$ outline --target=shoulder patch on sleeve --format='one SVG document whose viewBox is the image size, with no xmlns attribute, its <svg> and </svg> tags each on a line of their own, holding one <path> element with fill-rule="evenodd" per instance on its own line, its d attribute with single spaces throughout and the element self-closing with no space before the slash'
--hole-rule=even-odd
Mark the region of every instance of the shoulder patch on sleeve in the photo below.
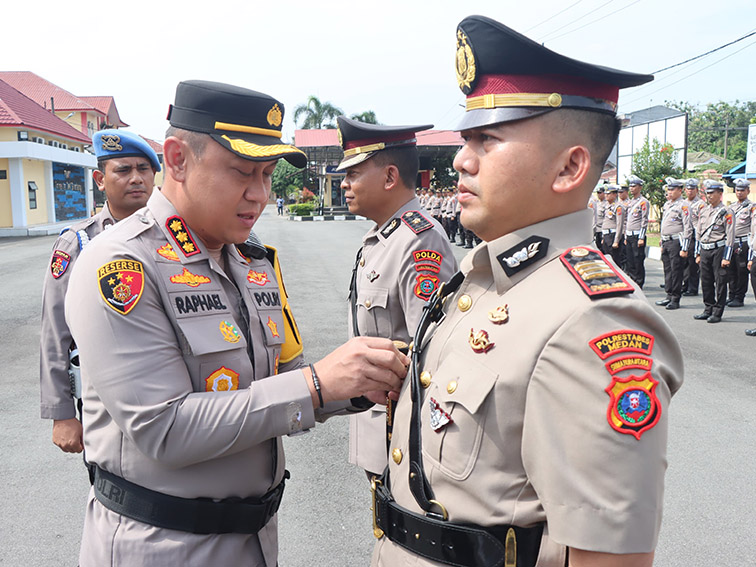
<svg viewBox="0 0 756 567">
<path fill-rule="evenodd" d="M 64 275 L 70 263 L 71 259 L 70 255 L 60 250 L 56 249 L 53 254 L 51 262 L 51 272 L 53 277 L 57 279 Z"/>
<path fill-rule="evenodd" d="M 430 229 L 433 225 L 432 222 L 425 217 L 418 211 L 408 211 L 402 215 L 402 220 L 415 234 L 419 234 L 426 230 Z"/>
<path fill-rule="evenodd" d="M 589 297 L 606 297 L 630 293 L 634 292 L 634 288 L 606 259 L 604 255 L 596 250 L 585 247 L 577 247 L 566 250 L 559 258 Z"/>
<path fill-rule="evenodd" d="M 109 262 L 98 269 L 97 274 L 101 296 L 107 305 L 115 311 L 126 316 L 137 304 L 144 289 L 144 268 L 141 262 L 133 260 L 122 259 Z"/>
</svg>

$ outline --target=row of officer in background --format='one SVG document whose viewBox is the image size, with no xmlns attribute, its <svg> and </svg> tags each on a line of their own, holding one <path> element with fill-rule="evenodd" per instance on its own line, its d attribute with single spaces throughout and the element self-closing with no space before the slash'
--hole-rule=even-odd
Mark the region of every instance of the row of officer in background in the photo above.
<svg viewBox="0 0 756 567">
<path fill-rule="evenodd" d="M 461 207 L 458 201 L 458 189 L 452 190 L 425 190 L 420 192 L 418 198 L 421 205 L 431 216 L 442 224 L 450 241 L 461 247 L 469 249 L 480 243 L 481 239 L 470 230 L 463 226 L 460 220 Z M 459 235 L 459 241 L 456 240 Z"/>
<path fill-rule="evenodd" d="M 280 142 L 284 104 L 264 94 L 218 83 L 191 80 L 178 85 L 164 148 L 165 182 L 143 209 L 92 241 L 76 263 L 66 300 L 67 321 L 81 353 L 85 449 L 97 472 L 85 518 L 80 565 L 242 564 L 271 567 L 277 564 L 276 512 L 286 476 L 280 436 L 300 433 L 329 415 L 359 410 L 401 388 L 392 422 L 389 467 L 374 480 L 374 566 L 511 564 L 520 566 L 651 565 L 661 520 L 669 403 L 684 377 L 681 352 L 671 329 L 647 304 L 640 290 L 590 245 L 586 204 L 620 129 L 615 113 L 619 89 L 649 82 L 653 78 L 567 59 L 488 17 L 472 16 L 460 22 L 455 36 L 457 81 L 468 101 L 460 127 L 465 143 L 456 157 L 462 223 L 484 239 L 444 286 L 432 279 L 435 249 L 416 255 L 424 267 L 411 266 L 421 295 L 432 294 L 413 338 L 411 379 L 400 385 L 408 361 L 386 337 L 356 337 L 320 361 L 306 366 L 274 251 L 262 258 L 242 256 L 233 244 L 244 240 L 265 206 L 276 161 L 283 157 L 299 168 L 307 162 L 302 150 Z M 388 216 L 376 214 L 376 228 L 412 242 L 439 228 L 421 214 L 408 216 L 398 199 Z M 370 258 L 378 267 L 355 272 L 354 294 L 382 279 L 381 235 L 368 234 Z M 363 159 L 389 189 L 399 168 L 378 153 Z M 346 195 L 359 191 L 359 168 L 355 178 L 344 183 Z M 363 304 L 355 319 L 370 325 L 386 319 L 370 319 Z M 406 179 L 396 193 L 410 195 Z"/>
</svg>

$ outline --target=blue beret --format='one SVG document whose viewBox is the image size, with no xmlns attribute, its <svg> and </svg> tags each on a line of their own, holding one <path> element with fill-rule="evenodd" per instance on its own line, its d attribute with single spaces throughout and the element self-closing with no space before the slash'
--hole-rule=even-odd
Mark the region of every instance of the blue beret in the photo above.
<svg viewBox="0 0 756 567">
<path fill-rule="evenodd" d="M 137 157 L 142 156 L 147 158 L 157 172 L 161 171 L 161 167 L 156 153 L 144 139 L 137 135 L 128 131 L 111 129 L 113 130 L 101 130 L 95 133 L 93 137 L 93 145 L 96 157 L 99 161 L 116 158 L 127 157 Z"/>
</svg>

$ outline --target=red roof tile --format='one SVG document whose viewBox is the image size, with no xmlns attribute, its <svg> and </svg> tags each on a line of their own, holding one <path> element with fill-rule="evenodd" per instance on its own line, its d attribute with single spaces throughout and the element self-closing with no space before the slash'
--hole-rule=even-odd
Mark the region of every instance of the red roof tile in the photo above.
<svg viewBox="0 0 756 567">
<path fill-rule="evenodd" d="M 79 98 L 86 102 L 99 111 L 108 118 L 108 122 L 118 127 L 128 127 L 129 125 L 122 121 L 119 114 L 113 96 L 83 96 Z"/>
<path fill-rule="evenodd" d="M 320 130 L 295 130 L 295 145 L 301 148 L 331 146 L 339 146 L 337 129 L 324 129 Z M 460 146 L 464 143 L 458 132 L 441 130 L 429 130 L 417 133 L 417 142 L 418 146 Z"/>
<path fill-rule="evenodd" d="M 23 126 L 30 129 L 44 131 L 65 138 L 87 144 L 91 143 L 90 138 L 77 130 L 20 92 L 4 81 L 0 79 L 0 126 Z"/>
<path fill-rule="evenodd" d="M 140 137 L 142 137 L 151 147 L 155 152 L 159 155 L 163 153 L 163 146 L 162 144 L 144 136 L 143 137 L 140 133 Z"/>
<path fill-rule="evenodd" d="M 47 109 L 51 109 L 51 97 L 56 111 L 98 111 L 90 103 L 78 97 L 67 91 L 29 71 L 13 71 L 11 72 L 0 72 L 0 78 L 11 86 L 31 99 L 39 105 Z"/>
</svg>

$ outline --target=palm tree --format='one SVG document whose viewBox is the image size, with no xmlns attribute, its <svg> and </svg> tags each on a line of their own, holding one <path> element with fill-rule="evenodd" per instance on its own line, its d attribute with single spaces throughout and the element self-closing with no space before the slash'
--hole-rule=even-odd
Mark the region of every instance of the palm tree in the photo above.
<svg viewBox="0 0 756 567">
<path fill-rule="evenodd" d="M 358 114 L 354 114 L 349 118 L 356 120 L 366 123 L 371 124 L 378 124 L 375 112 L 370 110 Z"/>
<path fill-rule="evenodd" d="M 304 117 L 301 126 L 304 129 L 332 129 L 336 127 L 332 122 L 336 117 L 344 114 L 342 110 L 328 102 L 321 102 L 315 95 L 310 95 L 306 104 L 298 105 L 294 111 L 294 120 L 296 124 L 300 117 Z"/>
</svg>

